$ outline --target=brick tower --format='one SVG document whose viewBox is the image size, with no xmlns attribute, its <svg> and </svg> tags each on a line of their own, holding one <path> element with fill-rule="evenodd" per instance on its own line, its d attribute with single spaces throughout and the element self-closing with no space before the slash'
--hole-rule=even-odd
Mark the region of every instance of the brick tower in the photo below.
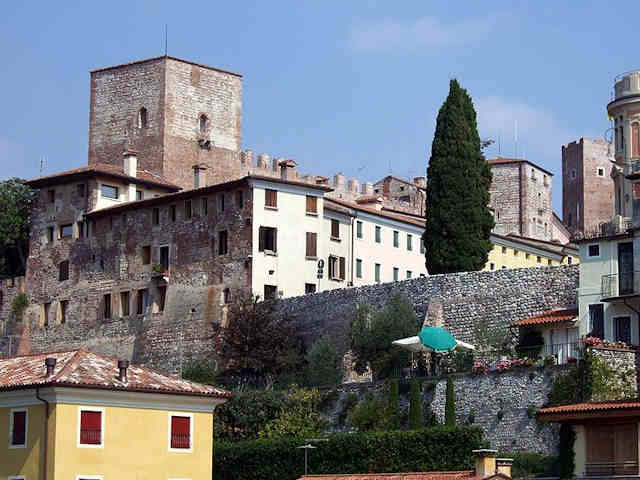
<svg viewBox="0 0 640 480">
<path fill-rule="evenodd" d="M 614 182 L 611 177 L 611 164 L 609 160 L 608 145 L 604 140 L 593 140 L 586 138 L 581 138 L 562 147 L 563 217 L 563 222 L 572 234 L 593 231 L 603 222 L 609 221 L 614 214 Z"/>
<path fill-rule="evenodd" d="M 233 178 L 241 174 L 240 152 L 242 140 L 242 77 L 238 74 L 166 56 L 91 71 L 89 147 L 89 164 L 102 163 L 122 166 L 122 152 L 126 149 L 137 150 L 139 170 L 146 170 L 186 189 L 194 187 L 194 166 L 199 173 L 199 187 Z M 203 182 L 202 167 L 206 167 L 207 179 Z"/>
</svg>

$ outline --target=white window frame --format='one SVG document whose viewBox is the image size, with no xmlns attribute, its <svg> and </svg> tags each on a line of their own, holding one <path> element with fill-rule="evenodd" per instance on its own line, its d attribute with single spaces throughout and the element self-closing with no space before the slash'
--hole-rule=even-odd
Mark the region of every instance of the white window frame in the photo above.
<svg viewBox="0 0 640 480">
<path fill-rule="evenodd" d="M 79 406 L 77 416 L 77 448 L 104 449 L 105 439 L 105 408 L 101 407 L 97 407 Z M 101 443 L 98 445 L 88 444 L 84 444 L 80 442 L 81 438 L 81 411 L 97 412 L 101 412 Z M 89 479 L 98 477 L 93 477 L 80 476 L 80 477 Z"/>
<path fill-rule="evenodd" d="M 597 167 L 596 170 L 596 175 L 599 177 L 605 177 L 605 171 L 604 167 Z M 602 170 L 602 175 L 600 175 L 600 170 Z"/>
<path fill-rule="evenodd" d="M 120 195 L 120 187 L 117 185 L 113 185 L 100 183 L 99 192 L 100 190 L 100 198 L 106 199 L 112 201 L 119 201 Z M 115 188 L 116 197 L 105 196 L 102 189 L 104 187 L 102 186 L 110 188 Z"/>
<path fill-rule="evenodd" d="M 28 429 L 29 413 L 27 408 L 14 408 L 9 410 L 9 420 L 8 449 L 22 449 L 27 448 L 28 442 Z M 13 431 L 14 421 L 14 412 L 25 412 L 25 444 L 15 445 L 11 444 Z M 21 476 L 16 478 L 22 478 Z"/>
<path fill-rule="evenodd" d="M 586 250 L 587 258 L 600 258 L 601 256 L 601 247 L 600 243 L 592 243 L 587 245 Z M 598 255 L 591 255 L 589 254 L 589 250 L 591 246 L 595 246 L 597 245 L 598 247 Z"/>
<path fill-rule="evenodd" d="M 22 475 L 17 475 L 19 476 L 8 476 L 8 480 L 26 480 L 26 476 Z"/>
<path fill-rule="evenodd" d="M 101 475 L 77 475 L 76 478 L 76 480 L 103 480 L 103 476 Z"/>
<path fill-rule="evenodd" d="M 167 434 L 168 444 L 167 444 L 169 452 L 180 453 L 193 453 L 194 435 L 194 422 L 193 413 L 179 412 L 168 412 L 168 432 Z M 176 449 L 171 447 L 171 434 L 172 420 L 171 422 L 173 416 L 182 417 L 186 417 L 190 418 L 190 445 L 189 449 Z"/>
</svg>

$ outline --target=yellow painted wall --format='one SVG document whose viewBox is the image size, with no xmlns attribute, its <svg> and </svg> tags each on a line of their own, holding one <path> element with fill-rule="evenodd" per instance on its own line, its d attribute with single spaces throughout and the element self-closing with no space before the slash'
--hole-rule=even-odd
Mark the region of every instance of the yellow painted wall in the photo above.
<svg viewBox="0 0 640 480">
<path fill-rule="evenodd" d="M 538 260 L 538 255 L 520 250 L 502 246 L 495 243 L 489 254 L 488 261 L 483 270 L 487 271 L 491 270 L 491 263 L 495 264 L 493 270 L 498 270 L 504 267 L 508 269 L 547 266 L 556 266 L 569 264 L 568 257 L 564 257 L 562 263 L 551 259 L 541 254 L 539 263 Z M 571 256 L 571 264 L 579 264 L 579 258 Z"/>
<path fill-rule="evenodd" d="M 10 412 L 12 408 L 4 407 L 0 408 L 0 479 L 5 479 L 9 476 L 24 476 L 28 479 L 41 479 L 42 443 L 44 427 L 45 408 L 43 404 L 27 406 L 27 444 L 26 448 L 9 449 L 9 438 Z M 50 414 L 50 429 L 54 429 L 54 423 Z M 50 440 L 54 433 L 50 432 Z"/>
<path fill-rule="evenodd" d="M 58 404 L 56 415 L 57 427 L 56 432 L 55 479 L 75 479 L 79 475 L 88 475 L 102 476 L 104 480 L 162 480 L 172 479 L 211 480 L 212 466 L 213 433 L 212 429 L 213 417 L 212 413 L 193 413 L 193 451 L 189 453 L 176 453 L 168 451 L 169 420 L 169 412 L 164 410 L 138 409 L 122 407 L 105 407 L 104 432 L 104 448 L 78 448 L 77 443 L 78 415 L 78 405 Z"/>
</svg>

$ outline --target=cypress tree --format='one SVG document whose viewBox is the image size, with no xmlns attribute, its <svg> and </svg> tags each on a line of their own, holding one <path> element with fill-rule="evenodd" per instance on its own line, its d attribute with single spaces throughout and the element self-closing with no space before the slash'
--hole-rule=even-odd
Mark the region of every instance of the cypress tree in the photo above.
<svg viewBox="0 0 640 480">
<path fill-rule="evenodd" d="M 489 208 L 489 189 L 491 181 L 491 170 L 483 155 L 481 142 L 477 129 L 476 115 L 472 100 L 465 89 L 461 88 L 457 80 L 452 79 L 449 94 L 439 111 L 427 174 L 427 219 L 423 239 L 425 247 L 426 265 L 429 273 L 434 274 L 481 270 L 486 263 L 491 249 L 490 234 L 495 222 Z"/>
<path fill-rule="evenodd" d="M 455 402 L 455 395 L 453 382 L 451 377 L 449 376 L 446 381 L 445 411 L 445 425 L 448 426 L 453 427 L 456 425 Z"/>
<path fill-rule="evenodd" d="M 411 384 L 410 395 L 409 420 L 409 429 L 414 430 L 419 429 L 423 427 L 422 404 L 421 392 L 420 391 L 420 386 L 417 380 L 413 380 Z"/>
<path fill-rule="evenodd" d="M 399 406 L 399 384 L 398 379 L 393 379 L 391 382 L 389 394 L 389 405 L 388 405 L 390 416 L 390 429 L 395 430 L 399 429 L 400 425 Z"/>
</svg>

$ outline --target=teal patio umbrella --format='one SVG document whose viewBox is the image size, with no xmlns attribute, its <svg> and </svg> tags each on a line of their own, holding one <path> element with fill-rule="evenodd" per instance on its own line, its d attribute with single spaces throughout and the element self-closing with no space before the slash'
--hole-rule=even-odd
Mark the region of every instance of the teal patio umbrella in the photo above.
<svg viewBox="0 0 640 480">
<path fill-rule="evenodd" d="M 443 328 L 437 327 L 425 327 L 417 334 L 423 346 L 427 349 L 437 353 L 450 351 L 456 348 L 457 344 L 456 340 L 452 334 Z"/>
</svg>

